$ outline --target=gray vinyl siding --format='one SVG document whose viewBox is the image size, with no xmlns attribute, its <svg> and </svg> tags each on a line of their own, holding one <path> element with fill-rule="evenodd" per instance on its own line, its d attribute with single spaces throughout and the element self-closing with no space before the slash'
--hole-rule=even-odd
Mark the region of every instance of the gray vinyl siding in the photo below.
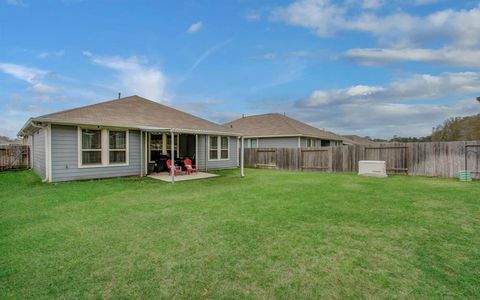
<svg viewBox="0 0 480 300">
<path fill-rule="evenodd" d="M 298 148 L 298 137 L 272 137 L 270 138 L 259 138 L 258 141 L 258 147 L 261 148 Z"/>
<path fill-rule="evenodd" d="M 238 147 L 238 141 L 237 137 L 230 137 L 229 142 L 229 160 L 224 160 L 208 161 L 208 153 L 205 151 L 208 149 L 208 145 L 206 145 L 206 136 L 202 135 L 199 135 L 198 140 L 198 152 L 197 165 L 200 170 L 205 170 L 205 168 L 209 169 L 220 169 L 233 168 L 237 167 Z"/>
<path fill-rule="evenodd" d="M 33 169 L 35 173 L 39 175 L 42 179 L 46 178 L 45 151 L 45 129 L 40 129 L 35 133 L 31 136 L 32 142 L 32 148 L 31 152 L 33 153 L 32 158 L 33 156 Z"/>
<path fill-rule="evenodd" d="M 258 138 L 258 148 L 299 148 L 299 142 L 298 144 L 299 136 L 295 137 L 276 137 L 262 138 Z M 300 137 L 300 147 L 308 147 L 307 146 L 307 137 Z M 320 147 L 322 139 L 315 139 L 316 147 Z M 334 141 L 330 141 L 331 145 L 338 144 L 342 142 Z"/>
<path fill-rule="evenodd" d="M 322 141 L 327 143 L 326 147 L 327 146 L 342 145 L 342 141 L 330 140 L 323 139 L 325 140 L 319 139 L 315 139 L 316 141 L 316 146 L 314 147 L 319 147 L 322 145 Z M 307 147 L 307 138 L 302 137 L 301 139 L 301 143 L 302 147 Z"/>
<path fill-rule="evenodd" d="M 141 162 L 140 153 L 140 131 L 129 130 L 129 166 L 112 166 L 88 168 L 78 168 L 78 132 L 76 126 L 52 126 L 52 181 L 56 182 L 61 181 L 65 181 L 85 179 L 103 178 L 127 176 L 135 176 L 140 175 Z"/>
</svg>

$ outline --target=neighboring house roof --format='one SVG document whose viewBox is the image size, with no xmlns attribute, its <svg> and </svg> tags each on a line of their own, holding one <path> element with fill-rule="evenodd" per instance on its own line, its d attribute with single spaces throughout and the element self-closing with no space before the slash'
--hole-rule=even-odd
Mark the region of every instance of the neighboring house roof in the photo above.
<svg viewBox="0 0 480 300">
<path fill-rule="evenodd" d="M 58 112 L 30 119 L 24 127 L 19 133 L 19 135 L 24 135 L 29 125 L 34 122 L 61 124 L 94 125 L 111 126 L 133 128 L 148 130 L 154 130 L 158 129 L 196 132 L 215 133 L 238 135 L 232 130 L 223 126 L 175 109 L 141 97 L 135 95 L 118 99 L 72 109 Z"/>
<path fill-rule="evenodd" d="M 356 135 L 344 135 L 342 136 L 346 138 L 346 141 L 350 141 L 352 144 L 363 145 L 374 145 L 378 143 L 365 137 L 363 137 Z"/>
<path fill-rule="evenodd" d="M 239 132 L 245 136 L 250 137 L 294 136 L 299 136 L 312 137 L 329 140 L 342 140 L 344 139 L 340 136 L 328 131 L 324 131 L 299 121 L 278 113 L 272 113 L 270 114 L 256 115 L 244 117 L 225 124 L 225 126 L 230 127 L 233 131 Z"/>
<path fill-rule="evenodd" d="M 0 145 L 13 145 L 22 144 L 22 141 L 17 139 L 11 139 L 5 136 L 0 136 Z"/>
</svg>

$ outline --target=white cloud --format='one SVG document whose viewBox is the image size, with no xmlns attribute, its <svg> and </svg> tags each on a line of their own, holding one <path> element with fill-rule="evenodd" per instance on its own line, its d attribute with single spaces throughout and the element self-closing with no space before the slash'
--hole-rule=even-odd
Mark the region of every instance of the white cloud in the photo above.
<svg viewBox="0 0 480 300">
<path fill-rule="evenodd" d="M 93 53 L 89 51 L 82 51 L 82 54 L 87 57 L 92 57 L 93 55 Z"/>
<path fill-rule="evenodd" d="M 200 20 L 199 22 L 193 24 L 187 29 L 187 33 L 195 33 L 199 31 L 203 26 L 203 24 Z"/>
<path fill-rule="evenodd" d="M 268 53 L 266 53 L 262 55 L 263 58 L 269 60 L 273 60 L 277 58 L 277 54 L 272 52 Z"/>
<path fill-rule="evenodd" d="M 181 80 L 182 81 L 186 78 L 201 64 L 213 53 L 217 51 L 225 46 L 229 43 L 230 43 L 232 39 L 231 38 L 217 44 L 203 52 L 195 61 L 193 65 L 188 69 L 182 77 Z"/>
<path fill-rule="evenodd" d="M 27 89 L 28 92 L 32 93 L 45 94 L 49 94 L 58 92 L 58 89 L 52 86 L 50 86 L 46 84 L 40 83 L 36 83 Z"/>
<path fill-rule="evenodd" d="M 343 56 L 363 64 L 370 64 L 374 65 L 381 64 L 386 64 L 398 62 L 421 62 L 438 63 L 455 66 L 470 67 L 480 68 L 480 51 L 467 49 L 452 49 L 444 48 L 435 50 L 429 49 L 408 48 L 404 49 L 392 49 L 370 48 L 363 49 L 352 49 L 347 51 Z"/>
<path fill-rule="evenodd" d="M 433 4 L 438 2 L 438 0 L 415 0 L 412 2 L 416 5 L 426 5 Z"/>
<path fill-rule="evenodd" d="M 359 85 L 341 89 L 329 90 L 318 90 L 313 92 L 310 96 L 297 102 L 298 105 L 304 107 L 318 107 L 330 105 L 350 103 L 366 103 L 382 101 L 414 100 L 429 99 L 440 99 L 452 96 L 456 96 L 480 93 L 480 73 L 470 72 L 465 72 L 461 73 L 445 73 L 437 76 L 426 74 L 419 74 L 403 79 L 394 81 L 386 86 L 369 86 Z"/>
<path fill-rule="evenodd" d="M 245 16 L 246 20 L 250 22 L 253 22 L 260 21 L 261 17 L 260 13 L 255 11 L 249 11 Z"/>
<path fill-rule="evenodd" d="M 44 51 L 38 54 L 38 58 L 42 59 L 46 59 L 46 58 L 54 56 L 59 57 L 61 57 L 65 55 L 65 51 L 64 49 L 60 49 L 60 50 L 53 52 Z"/>
<path fill-rule="evenodd" d="M 377 9 L 383 6 L 384 4 L 382 0 L 363 0 L 362 4 L 362 8 L 367 9 Z"/>
<path fill-rule="evenodd" d="M 285 7 L 277 8 L 272 11 L 272 19 L 285 22 L 291 25 L 304 27 L 312 30 L 318 35 L 324 37 L 333 35 L 336 31 L 352 31 L 369 33 L 374 36 L 381 42 L 401 46 L 425 44 L 437 41 L 448 42 L 460 47 L 472 47 L 480 45 L 480 35 L 476 34 L 480 31 L 480 8 L 476 7 L 469 10 L 456 10 L 450 9 L 439 11 L 426 15 L 412 15 L 405 13 L 396 13 L 383 16 L 379 16 L 373 13 L 362 11 L 349 11 L 347 6 L 342 6 L 335 4 L 328 0 L 298 0 Z"/>
<path fill-rule="evenodd" d="M 6 0 L 6 2 L 7 4 L 17 6 L 26 7 L 28 6 L 24 1 L 20 0 Z"/>
<path fill-rule="evenodd" d="M 287 103 L 283 110 L 289 111 L 291 115 L 320 128 L 326 128 L 335 132 L 346 134 L 351 133 L 386 138 L 395 134 L 407 136 L 417 136 L 429 134 L 432 127 L 440 124 L 449 117 L 471 115 L 480 112 L 480 105 L 475 101 L 475 97 L 480 93 L 480 73 L 470 72 L 446 73 L 437 75 L 423 74 L 418 74 L 395 80 L 383 86 L 358 85 L 339 89 L 313 91 L 310 96 L 300 100 Z M 279 104 L 275 103 L 275 109 L 279 110 Z"/>
<path fill-rule="evenodd" d="M 45 94 L 58 92 L 57 88 L 42 82 L 51 72 L 35 68 L 32 68 L 21 65 L 8 63 L 0 63 L 0 71 L 22 81 L 29 83 L 31 86 L 27 88 L 27 91 L 31 93 Z"/>
<path fill-rule="evenodd" d="M 7 63 L 0 63 L 0 71 L 1 71 L 18 79 L 32 84 L 38 82 L 42 78 L 50 72 L 43 70 L 34 68 L 26 67 L 22 65 Z"/>
<path fill-rule="evenodd" d="M 328 36 L 334 33 L 337 29 L 342 27 L 345 22 L 345 16 L 346 10 L 338 6 L 331 4 L 329 0 L 299 0 L 301 1 L 296 1 L 284 8 L 278 8 L 272 11 L 272 19 L 286 22 L 292 25 L 300 26 L 312 29 L 320 36 Z"/>
<path fill-rule="evenodd" d="M 161 70 L 156 67 L 147 65 L 147 61 L 136 56 L 132 56 L 128 58 L 124 58 L 119 56 L 97 56 L 88 51 L 84 51 L 83 54 L 90 58 L 93 63 L 103 66 L 116 71 L 120 84 L 117 88 L 124 94 L 137 94 L 155 101 L 166 101 L 165 96 L 165 84 L 166 80 L 164 75 Z"/>
</svg>

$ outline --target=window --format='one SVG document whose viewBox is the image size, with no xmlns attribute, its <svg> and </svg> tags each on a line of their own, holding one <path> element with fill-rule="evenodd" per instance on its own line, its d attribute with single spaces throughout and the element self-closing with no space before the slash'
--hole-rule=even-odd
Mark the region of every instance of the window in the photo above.
<svg viewBox="0 0 480 300">
<path fill-rule="evenodd" d="M 126 131 L 109 131 L 109 163 L 114 164 L 122 163 L 126 163 L 126 158 L 127 154 L 126 147 Z"/>
<path fill-rule="evenodd" d="M 257 141 L 259 140 L 255 139 L 252 139 L 251 142 L 251 148 L 257 148 Z"/>
<path fill-rule="evenodd" d="M 151 134 L 150 137 L 150 162 L 153 162 L 159 159 L 161 154 L 163 153 L 163 134 Z"/>
<path fill-rule="evenodd" d="M 172 155 L 171 150 L 171 144 L 172 139 L 171 138 L 171 134 L 166 134 L 167 153 L 170 153 L 170 157 L 174 157 L 178 156 L 179 150 L 179 141 L 180 135 L 178 134 L 174 134 L 174 152 Z M 176 152 L 176 156 L 175 154 Z"/>
<path fill-rule="evenodd" d="M 218 159 L 218 137 L 216 136 L 210 136 L 209 153 L 209 159 L 212 160 Z"/>
<path fill-rule="evenodd" d="M 78 127 L 78 167 L 81 168 L 111 166 L 119 166 L 128 165 L 128 130 L 108 129 L 96 129 L 82 128 Z"/>
<path fill-rule="evenodd" d="M 209 160 L 228 160 L 229 158 L 229 137 L 225 136 L 210 136 L 209 139 Z"/>
<path fill-rule="evenodd" d="M 229 137 L 222 136 L 221 139 L 221 153 L 220 158 L 223 159 L 228 159 L 229 157 Z"/>
<path fill-rule="evenodd" d="M 316 139 L 311 138 L 307 138 L 307 147 L 316 147 Z"/>
<path fill-rule="evenodd" d="M 81 155 L 82 165 L 96 165 L 102 163 L 102 145 L 101 130 L 82 129 L 81 134 L 82 132 Z"/>
</svg>

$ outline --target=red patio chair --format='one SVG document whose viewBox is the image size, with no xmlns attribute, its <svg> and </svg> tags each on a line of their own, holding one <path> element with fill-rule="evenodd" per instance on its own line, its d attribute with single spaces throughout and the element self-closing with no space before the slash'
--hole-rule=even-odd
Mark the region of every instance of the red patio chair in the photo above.
<svg viewBox="0 0 480 300">
<path fill-rule="evenodd" d="M 173 171 L 174 176 L 177 176 L 178 174 L 182 174 L 182 168 L 179 166 L 174 165 Z M 172 169 L 172 163 L 171 159 L 168 159 L 166 162 L 169 173 L 169 175 L 171 175 Z"/>
<path fill-rule="evenodd" d="M 187 157 L 184 161 L 185 169 L 186 167 L 187 174 L 190 174 L 194 172 L 197 172 L 197 170 L 196 166 L 192 165 L 192 161 L 188 158 Z"/>
</svg>

